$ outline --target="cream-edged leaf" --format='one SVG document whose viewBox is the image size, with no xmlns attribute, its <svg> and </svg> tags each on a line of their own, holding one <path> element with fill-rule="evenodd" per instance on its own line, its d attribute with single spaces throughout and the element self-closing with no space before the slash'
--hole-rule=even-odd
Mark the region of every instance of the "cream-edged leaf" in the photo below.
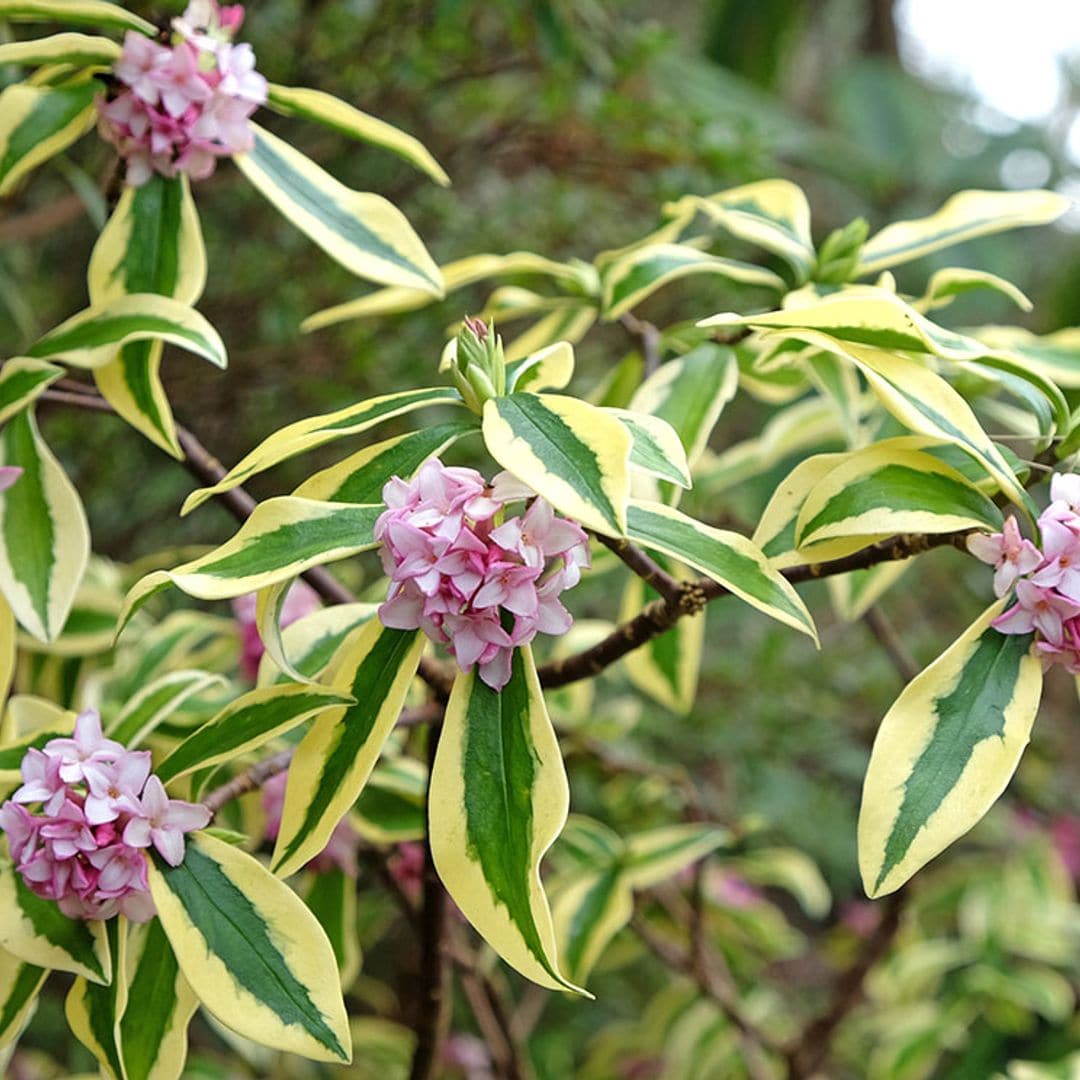
<svg viewBox="0 0 1080 1080">
<path fill-rule="evenodd" d="M 605 411 L 619 419 L 629 431 L 633 440 L 630 458 L 630 464 L 645 473 L 688 489 L 692 484 L 689 467 L 683 445 L 674 429 L 664 420 L 652 414 L 608 407 Z"/>
<path fill-rule="evenodd" d="M 120 6 L 101 0 L 0 0 L 0 19 L 18 22 L 27 21 L 55 22 L 119 30 L 134 29 L 150 36 L 156 35 L 157 29 L 154 25 Z"/>
<path fill-rule="evenodd" d="M 907 686 L 885 716 L 876 737 L 864 783 L 858 830 L 859 863 L 866 892 L 873 897 L 892 892 L 934 857 L 974 826 L 1004 791 L 1027 744 L 1041 694 L 1043 668 L 1031 649 L 1032 635 L 1005 635 L 989 624 L 1007 605 L 1002 599 L 981 615 L 946 651 Z"/>
<path fill-rule="evenodd" d="M 35 66 L 58 63 L 80 66 L 110 65 L 121 56 L 121 47 L 110 39 L 98 36 L 69 32 L 29 40 L 0 43 L 0 65 Z"/>
<path fill-rule="evenodd" d="M 25 962 L 0 948 L 0 1049 L 6 1048 L 18 1037 L 35 1004 L 39 992 L 49 973 L 47 969 Z"/>
<path fill-rule="evenodd" d="M 51 384 L 64 375 L 64 369 L 40 360 L 27 357 L 15 357 L 5 362 L 0 370 L 0 425 L 5 423 L 39 397 Z"/>
<path fill-rule="evenodd" d="M 108 986 L 92 982 L 80 976 L 75 979 L 65 1000 L 65 1015 L 72 1033 L 96 1058 L 102 1074 L 110 1080 L 127 1080 L 119 1048 L 120 1020 L 126 1006 L 128 997 L 126 955 L 128 920 L 121 915 L 104 923 L 104 930 L 108 938 L 114 966 L 113 977 Z"/>
<path fill-rule="evenodd" d="M 431 778 L 428 816 L 430 844 L 437 872 L 461 912 L 507 964 L 538 984 L 552 989 L 579 990 L 559 969 L 553 923 L 539 872 L 539 862 L 566 822 L 569 794 L 559 747 L 545 707 L 531 652 L 527 646 L 514 650 L 510 681 L 497 693 L 473 674 L 458 676 L 451 692 Z"/>
</svg>

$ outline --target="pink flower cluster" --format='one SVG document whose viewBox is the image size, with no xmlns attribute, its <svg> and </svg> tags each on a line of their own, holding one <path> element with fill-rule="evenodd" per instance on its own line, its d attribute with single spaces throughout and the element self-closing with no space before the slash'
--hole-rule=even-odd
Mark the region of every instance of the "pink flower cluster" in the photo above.
<svg viewBox="0 0 1080 1080">
<path fill-rule="evenodd" d="M 244 15 L 242 6 L 219 8 L 215 0 L 193 0 L 183 17 L 174 21 L 176 32 L 172 46 L 163 45 L 134 31 L 127 32 L 121 57 L 114 66 L 114 75 L 125 88 L 109 100 L 99 99 L 99 131 L 127 161 L 127 184 L 140 187 L 155 171 L 169 178 L 183 172 L 195 180 L 212 175 L 218 158 L 252 150 L 253 140 L 248 118 L 267 98 L 268 87 L 265 78 L 254 70 L 255 58 L 250 45 L 230 42 Z"/>
<path fill-rule="evenodd" d="M 206 807 L 168 798 L 158 777 L 150 775 L 150 751 L 131 751 L 103 736 L 98 713 L 89 709 L 78 716 L 72 738 L 53 738 L 41 749 L 29 748 L 20 764 L 23 783 L 0 808 L 0 827 L 7 835 L 12 859 L 29 888 L 46 899 L 54 900 L 68 917 L 100 920 L 121 913 L 134 921 L 145 921 L 156 913 L 148 888 L 145 849 L 152 845 L 171 866 L 179 865 L 184 855 L 183 833 L 206 826 L 211 816 Z M 31 813 L 25 804 L 40 804 L 38 813 Z"/>
<path fill-rule="evenodd" d="M 549 503 L 536 497 L 524 515 L 495 524 L 506 504 L 535 494 L 505 472 L 489 487 L 475 469 L 444 466 L 438 459 L 427 460 L 411 483 L 395 477 L 382 490 L 387 509 L 377 521 L 374 534 L 382 543 L 383 566 L 392 581 L 388 599 L 379 609 L 380 620 L 388 627 L 423 630 L 434 641 L 447 646 L 461 670 L 468 672 L 477 664 L 481 680 L 497 691 L 509 681 L 513 648 L 530 642 L 538 632 L 558 635 L 568 631 L 573 618 L 558 599 L 560 592 L 578 583 L 582 567 L 589 565 L 588 539 L 578 524 L 556 516 Z"/>
<path fill-rule="evenodd" d="M 1015 517 L 1007 519 L 1002 534 L 974 534 L 968 538 L 968 549 L 980 560 L 995 566 L 994 583 L 995 594 L 1001 598 L 1014 589 L 1016 603 L 993 621 L 993 626 L 1004 634 L 1036 634 L 1035 646 L 1046 668 L 1059 663 L 1073 674 L 1080 674 L 1080 475 L 1054 475 L 1051 482 L 1051 503 L 1038 519 L 1043 549 L 1021 536 Z"/>
</svg>

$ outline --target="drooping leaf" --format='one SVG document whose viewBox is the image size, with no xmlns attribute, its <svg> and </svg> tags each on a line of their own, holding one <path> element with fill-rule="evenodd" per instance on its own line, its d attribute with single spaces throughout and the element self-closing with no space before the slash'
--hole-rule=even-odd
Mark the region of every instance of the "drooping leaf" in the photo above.
<svg viewBox="0 0 1080 1080">
<path fill-rule="evenodd" d="M 73 973 L 102 984 L 110 982 L 112 971 L 109 947 L 102 923 L 70 919 L 61 912 L 55 901 L 43 899 L 31 891 L 9 861 L 3 858 L 0 862 L 0 909 L 5 913 L 0 922 L 0 947 L 24 962 L 43 968 L 53 968 Z"/>
<path fill-rule="evenodd" d="M 1018 360 L 1026 369 L 1040 373 L 1060 387 L 1071 390 L 1080 386 L 1080 329 L 1069 328 L 1044 336 L 1036 336 L 1024 328 L 1008 326 L 987 326 L 971 331 L 972 335 L 996 353 L 1008 353 Z"/>
<path fill-rule="evenodd" d="M 439 298 L 444 293 L 441 273 L 404 215 L 385 198 L 371 193 L 360 193 L 348 188 L 286 142 L 253 124 L 254 150 L 233 158 L 244 175 L 284 216 L 334 259 L 357 276 L 380 283 L 422 289 Z"/>
<path fill-rule="evenodd" d="M 303 685 L 287 685 L 253 690 L 232 702 L 186 739 L 156 767 L 155 772 L 163 783 L 196 769 L 219 763 L 256 748 L 308 719 L 337 705 L 347 705 L 353 700 L 346 695 L 322 688 Z"/>
<path fill-rule="evenodd" d="M 27 410 L 11 418 L 0 434 L 0 463 L 24 470 L 16 483 L 0 496 L 0 588 L 23 628 L 41 641 L 48 642 L 57 637 L 64 626 L 89 559 L 90 539 L 86 516 L 77 492 L 41 436 L 32 413 Z"/>
<path fill-rule="evenodd" d="M 925 313 L 950 305 L 958 296 L 977 290 L 990 290 L 1005 296 L 1024 312 L 1032 310 L 1032 302 L 1017 286 L 1003 278 L 987 272 L 964 268 L 944 268 L 933 273 L 928 281 L 922 297 L 914 301 L 912 306 L 919 311 Z"/>
<path fill-rule="evenodd" d="M 96 82 L 90 81 L 60 88 L 34 86 L 23 83 L 9 86 L 0 93 L 0 197 L 8 195 L 25 175 L 41 164 L 65 150 L 93 126 L 97 115 L 93 102 L 98 88 Z M 4 7 L 0 4 L 0 19 L 5 17 Z"/>
<path fill-rule="evenodd" d="M 633 892 L 615 867 L 585 872 L 562 888 L 555 896 L 552 907 L 552 918 L 566 976 L 582 986 L 612 938 L 630 922 L 634 908 Z"/>
<path fill-rule="evenodd" d="M 1052 191 L 967 191 L 951 196 L 936 213 L 924 218 L 890 224 L 869 239 L 863 248 L 857 273 L 863 277 L 979 236 L 1027 226 L 1048 224 L 1065 213 L 1071 205 L 1067 198 Z"/>
<path fill-rule="evenodd" d="M 292 874 L 323 849 L 332 831 L 360 794 L 400 713 L 426 641 L 420 632 L 390 629 L 373 620 L 360 629 L 341 662 L 332 687 L 356 700 L 354 705 L 327 711 L 317 720 L 298 747 L 290 768 L 280 827 L 272 863 L 275 873 L 283 877 Z"/>
<path fill-rule="evenodd" d="M 120 1021 L 120 1046 L 126 1080 L 181 1080 L 187 1053 L 187 1026 L 198 1005 L 198 1000 L 180 969 L 160 920 L 155 919 L 130 929 L 128 948 L 128 1005 Z"/>
<path fill-rule="evenodd" d="M 270 874 L 257 860 L 233 846 L 197 832 L 187 837 L 184 861 L 172 868 L 155 856 L 149 863 L 150 888 L 164 930 L 183 974 L 203 1005 L 222 1023 L 258 1043 L 321 1061 L 342 1062 L 350 1059 L 350 1040 L 347 1017 L 337 979 L 325 977 L 336 968 L 332 946 L 313 915 L 291 889 Z"/>
<path fill-rule="evenodd" d="M 194 304 L 201 296 L 206 279 L 207 265 L 200 225 L 186 176 L 169 179 L 156 175 L 138 188 L 127 186 L 95 246 L 88 269 L 88 283 L 91 302 L 97 305 L 130 293 L 156 293 L 184 304 Z M 108 363 L 94 369 L 94 378 L 101 393 L 128 422 L 176 458 L 181 456 L 171 410 L 158 374 L 164 344 L 159 340 L 143 340 L 124 345 Z"/>
<path fill-rule="evenodd" d="M 908 685 L 887 713 L 878 731 L 864 783 L 858 831 L 860 869 L 866 891 L 872 897 L 892 892 L 934 857 L 974 826 L 1001 794 L 1015 770 L 1029 737 L 1042 688 L 1042 668 L 1031 649 L 1032 635 L 1004 635 L 989 624 L 1007 605 L 1003 599 L 982 614 L 947 650 Z"/>
<path fill-rule="evenodd" d="M 394 393 L 373 398 L 331 413 L 298 421 L 273 433 L 248 454 L 217 483 L 193 492 L 181 507 L 181 514 L 186 515 L 213 496 L 232 489 L 256 474 L 299 454 L 340 438 L 360 433 L 384 421 L 424 407 L 437 405 L 462 406 L 460 395 L 448 388 L 428 388 Z"/>
<path fill-rule="evenodd" d="M 429 176 L 442 186 L 449 186 L 450 179 L 442 168 L 420 141 L 388 123 L 362 111 L 327 93 L 313 89 L 288 87 L 270 84 L 267 104 L 271 109 L 287 116 L 295 116 L 322 124 L 346 136 L 379 146 L 396 154 Z"/>
<path fill-rule="evenodd" d="M 715 529 L 662 504 L 631 500 L 628 518 L 628 537 L 645 547 L 671 557 L 705 574 L 754 607 L 817 640 L 813 620 L 794 588 L 773 568 L 759 548 L 747 538 L 733 532 Z"/>
<path fill-rule="evenodd" d="M 483 410 L 483 436 L 489 453 L 502 466 L 547 499 L 558 510 L 584 525 L 604 534 L 619 536 L 625 534 L 626 502 L 629 492 L 629 460 L 633 439 L 619 419 L 578 399 L 554 394 L 516 393 L 487 401 Z"/>
<path fill-rule="evenodd" d="M 378 605 L 365 603 L 352 603 L 332 606 L 315 612 L 280 630 L 277 643 L 260 627 L 260 632 L 267 650 L 260 664 L 257 685 L 264 686 L 287 680 L 284 670 L 292 670 L 295 681 L 312 681 L 321 676 L 323 681 L 332 676 L 334 659 L 346 638 L 358 626 L 374 617 Z M 285 660 L 285 666 L 280 665 L 271 653 L 272 649 L 280 652 Z M 272 586 L 273 591 L 282 586 Z"/>
<path fill-rule="evenodd" d="M 48 974 L 48 970 L 25 962 L 4 950 L 0 950 L 0 1049 L 5 1048 L 18 1037 Z"/>
<path fill-rule="evenodd" d="M 83 310 L 46 334 L 27 350 L 27 355 L 92 369 L 109 363 L 117 351 L 134 342 L 158 340 L 175 344 L 221 368 L 227 365 L 225 346 L 216 331 L 203 316 L 187 305 L 170 298 L 149 293 L 122 295 Z"/>
<path fill-rule="evenodd" d="M 530 649 L 515 649 L 510 681 L 497 693 L 472 674 L 458 676 L 451 692 L 431 778 L 428 815 L 430 845 L 439 876 L 462 913 L 506 962 L 536 983 L 554 989 L 577 989 L 559 969 L 552 918 L 539 874 L 539 863 L 567 819 L 568 789 L 558 745 L 544 703 Z"/>
<path fill-rule="evenodd" d="M 67 32 L 31 40 L 0 43 L 0 65 L 39 66 L 47 64 L 60 63 L 78 66 L 111 65 L 121 54 L 121 47 L 110 39 L 98 36 Z"/>
</svg>

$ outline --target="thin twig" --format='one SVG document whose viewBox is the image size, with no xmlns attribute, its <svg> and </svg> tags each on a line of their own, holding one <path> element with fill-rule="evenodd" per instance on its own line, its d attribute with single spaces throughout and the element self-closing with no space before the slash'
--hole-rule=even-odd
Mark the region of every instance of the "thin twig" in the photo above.
<svg viewBox="0 0 1080 1080">
<path fill-rule="evenodd" d="M 644 366 L 644 375 L 646 379 L 658 369 L 661 359 L 660 352 L 661 334 L 657 327 L 650 322 L 638 318 L 629 312 L 625 312 L 618 321 L 636 338 L 640 341 Z"/>
<path fill-rule="evenodd" d="M 261 787 L 271 778 L 287 770 L 295 749 L 291 747 L 253 765 L 207 795 L 202 802 L 214 815 L 227 803 L 251 791 Z"/>
<path fill-rule="evenodd" d="M 911 655 L 902 639 L 891 622 L 880 607 L 875 605 L 870 607 L 863 616 L 863 620 L 869 628 L 889 658 L 898 675 L 906 683 L 911 682 L 918 675 L 920 668 Z"/>
<path fill-rule="evenodd" d="M 666 600 L 673 604 L 680 604 L 683 586 L 676 578 L 668 573 L 640 548 L 625 539 L 618 539 L 595 533 L 595 538 L 615 554 L 632 572 L 643 580 Z"/>
</svg>

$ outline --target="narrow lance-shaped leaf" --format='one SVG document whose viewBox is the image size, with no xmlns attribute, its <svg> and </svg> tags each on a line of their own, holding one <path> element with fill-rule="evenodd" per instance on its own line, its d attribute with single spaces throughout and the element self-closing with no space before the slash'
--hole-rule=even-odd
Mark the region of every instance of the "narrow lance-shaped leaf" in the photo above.
<svg viewBox="0 0 1080 1080">
<path fill-rule="evenodd" d="M 92 127 L 96 117 L 93 101 L 98 89 L 98 83 L 90 81 L 60 88 L 32 86 L 24 83 L 8 86 L 0 95 L 0 197 L 8 195 L 25 175 L 41 164 L 62 152 Z M 6 16 L 0 6 L 0 20 Z"/>
<path fill-rule="evenodd" d="M 1054 192 L 1034 190 L 1013 192 L 965 191 L 953 196 L 935 213 L 925 218 L 890 224 L 870 238 L 863 247 L 857 272 L 859 276 L 868 275 L 976 237 L 1020 227 L 1046 224 L 1055 220 L 1068 210 L 1071 204 L 1067 198 Z"/>
<path fill-rule="evenodd" d="M 450 179 L 435 159 L 419 140 L 388 123 L 362 111 L 328 93 L 313 89 L 288 87 L 273 84 L 269 86 L 268 107 L 286 116 L 296 116 L 322 124 L 342 134 L 383 148 L 401 157 L 443 186 L 450 185 Z"/>
<path fill-rule="evenodd" d="M 1041 694 L 1043 668 L 1031 649 L 1032 635 L 1004 635 L 989 624 L 1007 605 L 1003 599 L 986 611 L 945 652 L 908 685 L 886 715 L 877 734 L 864 783 L 858 830 L 859 861 L 865 889 L 872 898 L 894 891 L 925 864 L 974 826 L 1000 796 L 1013 774 L 1028 740 Z"/>
<path fill-rule="evenodd" d="M 0 426 L 33 402 L 49 385 L 64 375 L 64 369 L 41 360 L 24 357 L 14 357 L 6 362 L 0 370 Z"/>
<path fill-rule="evenodd" d="M 336 968 L 333 950 L 317 920 L 289 887 L 275 878 L 253 856 L 199 832 L 187 838 L 184 862 L 171 868 L 155 857 L 149 861 L 150 889 L 164 929 L 184 976 L 205 1007 L 225 1025 L 261 1044 L 322 1061 L 349 1061 L 350 1051 L 348 1020 L 337 979 L 325 977 Z"/>
<path fill-rule="evenodd" d="M 49 973 L 47 969 L 26 963 L 4 950 L 0 950 L 0 1049 L 5 1048 L 18 1037 L 35 1003 L 40 989 Z"/>
<path fill-rule="evenodd" d="M 210 553 L 170 571 L 154 571 L 137 582 L 128 595 L 118 623 L 118 634 L 133 614 L 148 598 L 171 584 L 200 599 L 229 599 L 297 576 L 313 566 L 340 559 L 377 546 L 372 530 L 384 506 L 327 503 L 292 497 L 278 497 L 259 504 L 234 537 Z"/>
<path fill-rule="evenodd" d="M 628 521 L 628 534 L 631 539 L 649 548 L 676 559 L 702 572 L 754 607 L 817 640 L 813 621 L 803 602 L 789 582 L 770 566 L 765 556 L 752 541 L 736 533 L 712 528 L 669 507 L 656 503 L 644 503 L 631 500 Z"/>
<path fill-rule="evenodd" d="M 227 363 L 225 347 L 218 333 L 203 316 L 185 304 L 170 298 L 149 293 L 123 295 L 89 307 L 53 329 L 27 350 L 28 356 L 59 361 L 74 366 L 92 369 L 109 363 L 117 351 L 132 342 L 158 340 L 175 344 L 223 369 Z"/>
<path fill-rule="evenodd" d="M 253 151 L 233 158 L 244 175 L 284 216 L 334 259 L 357 276 L 381 283 L 423 289 L 438 297 L 443 295 L 442 278 L 438 268 L 404 215 L 384 197 L 351 190 L 281 139 L 252 124 L 255 143 Z"/>
<path fill-rule="evenodd" d="M 154 919 L 130 930 L 128 950 L 128 1004 L 120 1023 L 120 1047 L 126 1080 L 181 1080 L 187 1054 L 187 1026 L 198 1005 L 198 1000 L 180 969 L 160 920 Z"/>
<path fill-rule="evenodd" d="M 56 22 L 119 30 L 134 29 L 150 36 L 156 35 L 157 28 L 151 23 L 117 5 L 101 0 L 0 0 L 0 19 L 14 21 L 35 21 Z"/>
<path fill-rule="evenodd" d="M 323 928 L 333 948 L 343 989 L 348 989 L 355 980 L 360 968 L 361 959 L 357 931 L 357 882 L 354 876 L 335 866 L 311 875 L 312 880 L 304 896 L 305 902 Z"/>
<path fill-rule="evenodd" d="M 514 651 L 510 681 L 497 693 L 472 674 L 458 676 L 451 692 L 431 778 L 428 818 L 432 853 L 439 876 L 462 913 L 506 962 L 536 983 L 554 989 L 578 990 L 559 969 L 551 914 L 539 875 L 540 861 L 565 824 L 568 806 L 568 786 L 556 738 L 547 713 L 530 651 L 527 646 Z"/>
<path fill-rule="evenodd" d="M 127 1004 L 128 995 L 126 953 L 128 922 L 122 915 L 105 922 L 105 932 L 108 938 L 114 965 L 113 978 L 108 985 L 93 984 L 81 976 L 75 979 L 65 1001 L 65 1014 L 72 1032 L 97 1060 L 102 1073 L 111 1080 L 126 1080 L 119 1045 L 120 1020 Z"/>
<path fill-rule="evenodd" d="M 307 686 L 281 686 L 253 690 L 234 701 L 180 744 L 154 771 L 163 783 L 196 769 L 219 763 L 256 748 L 308 719 L 337 705 L 348 705 L 353 701 L 349 696 L 323 688 Z"/>
<path fill-rule="evenodd" d="M 568 977 L 582 985 L 612 939 L 630 922 L 634 908 L 633 891 L 615 866 L 601 870 L 583 873 L 560 889 L 553 899 L 552 917 L 564 969 Z"/>
<path fill-rule="evenodd" d="M 187 701 L 212 687 L 228 685 L 223 676 L 200 670 L 181 670 L 168 672 L 144 685 L 128 700 L 113 722 L 106 726 L 106 733 L 124 746 L 139 745 Z"/>
<path fill-rule="evenodd" d="M 626 841 L 626 852 L 622 862 L 624 880 L 636 890 L 649 888 L 673 877 L 686 867 L 692 865 L 719 848 L 729 847 L 735 839 L 728 830 L 710 824 L 688 823 L 657 828 L 629 837 Z"/>
<path fill-rule="evenodd" d="M 253 476 L 292 457 L 340 438 L 360 433 L 385 421 L 421 408 L 438 405 L 462 406 L 460 394 L 448 388 L 440 387 L 404 391 L 372 398 L 334 412 L 300 420 L 273 433 L 248 454 L 216 484 L 193 492 L 184 502 L 180 514 L 186 515 L 212 497 L 240 485 Z"/>
<path fill-rule="evenodd" d="M 745 262 L 713 255 L 686 244 L 657 244 L 638 248 L 608 265 L 604 271 L 603 315 L 607 320 L 615 320 L 662 287 L 674 281 L 688 276 L 706 274 L 723 277 L 743 284 L 758 286 L 781 292 L 786 288 L 783 279 L 771 271 Z"/>
<path fill-rule="evenodd" d="M 37 639 L 47 642 L 59 635 L 66 621 L 89 558 L 90 539 L 85 513 L 76 490 L 41 437 L 31 412 L 22 412 L 10 420 L 0 436 L 0 464 L 20 467 L 23 471 L 17 482 L 0 496 L 0 588 L 22 626 Z"/>
<path fill-rule="evenodd" d="M 947 306 L 960 296 L 976 290 L 990 290 L 1005 296 L 1023 311 L 1028 312 L 1033 308 L 1032 302 L 1017 286 L 1005 279 L 991 273 L 965 268 L 944 268 L 933 273 L 928 281 L 922 297 L 912 302 L 915 308 L 923 313 Z"/>
<path fill-rule="evenodd" d="M 280 631 L 278 648 L 286 659 L 288 668 L 294 672 L 295 681 L 306 682 L 315 680 L 318 676 L 332 676 L 335 658 L 348 635 L 358 626 L 374 617 L 378 605 L 371 603 L 351 603 L 331 606 L 317 611 L 294 622 Z M 257 681 L 259 687 L 287 681 L 287 677 L 271 655 L 269 644 L 260 664 Z M 280 586 L 272 586 L 267 592 L 276 591 Z"/>
<path fill-rule="evenodd" d="M 627 429 L 614 416 L 575 398 L 560 395 L 517 393 L 487 401 L 483 410 L 483 435 L 488 450 L 497 462 L 548 500 L 554 507 L 585 526 L 607 535 L 625 535 L 626 503 L 629 493 L 629 458 L 633 440 Z"/>
<path fill-rule="evenodd" d="M 108 983 L 112 972 L 109 947 L 102 923 L 70 919 L 61 912 L 55 901 L 43 899 L 29 889 L 11 863 L 5 859 L 0 861 L 0 909 L 5 913 L 0 925 L 0 946 L 23 961 L 44 968 L 53 968 L 73 973 L 103 984 Z"/>
<path fill-rule="evenodd" d="M 88 283 L 91 302 L 97 305 L 130 293 L 155 293 L 192 305 L 201 297 L 206 278 L 206 258 L 200 226 L 187 177 L 168 179 L 155 175 L 139 188 L 127 186 L 95 246 L 88 270 Z M 108 363 L 93 370 L 99 391 L 128 422 L 176 458 L 181 456 L 172 415 L 159 374 L 163 343 L 159 340 L 143 340 L 124 345 Z"/>
<path fill-rule="evenodd" d="M 561 344 L 577 344 L 594 324 L 598 316 L 598 310 L 592 301 L 560 303 L 551 311 L 506 344 L 505 354 L 508 365 L 545 349 L 557 347 Z M 558 389 L 566 386 L 566 382 L 534 382 L 527 380 L 518 386 L 519 389 Z"/>
<path fill-rule="evenodd" d="M 425 639 L 419 632 L 390 629 L 373 620 L 364 626 L 345 650 L 332 688 L 355 699 L 355 705 L 326 712 L 318 718 L 298 747 L 290 768 L 280 826 L 272 862 L 274 872 L 283 877 L 294 873 L 323 849 L 333 830 L 359 796 L 400 713 L 420 660 Z"/>
<path fill-rule="evenodd" d="M 532 392 L 565 389 L 573 376 L 575 364 L 574 349 L 569 341 L 562 340 L 532 352 L 516 360 L 508 359 L 506 372 L 508 392 L 528 390 Z"/>
<path fill-rule="evenodd" d="M 1002 516 L 996 505 L 958 472 L 927 453 L 891 446 L 892 439 L 851 455 L 814 486 L 801 509 L 796 527 L 798 545 L 848 536 L 873 536 L 902 533 L 942 533 L 984 527 L 994 532 L 1002 526 Z"/>
<path fill-rule="evenodd" d="M 47 64 L 60 63 L 78 66 L 111 65 L 121 54 L 121 48 L 116 42 L 104 37 L 69 32 L 32 40 L 9 42 L 0 45 L 0 65 L 40 66 Z"/>
<path fill-rule="evenodd" d="M 633 440 L 630 459 L 631 464 L 646 473 L 684 488 L 691 487 L 690 472 L 683 446 L 674 429 L 665 421 L 658 417 L 629 410 L 608 408 L 607 412 L 617 417 L 630 432 Z"/>
</svg>

